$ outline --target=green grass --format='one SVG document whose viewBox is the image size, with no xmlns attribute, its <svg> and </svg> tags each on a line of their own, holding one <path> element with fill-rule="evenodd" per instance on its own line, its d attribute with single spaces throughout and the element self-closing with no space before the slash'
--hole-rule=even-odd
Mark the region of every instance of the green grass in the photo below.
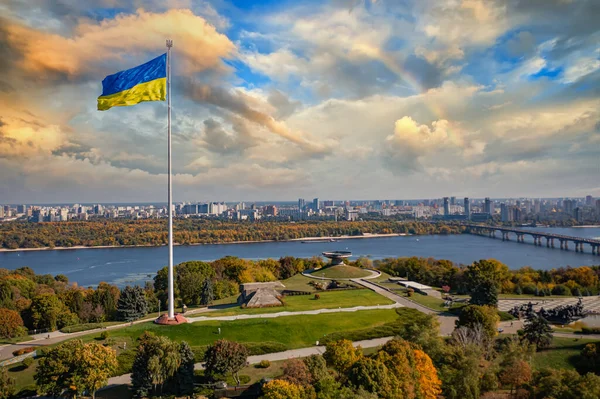
<svg viewBox="0 0 600 399">
<path fill-rule="evenodd" d="M 21 363 L 18 363 L 7 366 L 8 373 L 9 377 L 15 378 L 15 383 L 18 391 L 24 387 L 31 385 L 36 385 L 33 377 L 35 373 L 37 365 L 39 361 L 37 358 L 29 368 L 24 368 Z"/>
<path fill-rule="evenodd" d="M 554 337 L 551 346 L 546 349 L 538 351 L 533 358 L 532 365 L 534 369 L 550 368 L 553 369 L 569 369 L 574 370 L 576 363 L 581 351 L 586 344 L 598 341 L 594 340 L 575 338 L 570 338 Z"/>
<path fill-rule="evenodd" d="M 0 338 L 0 345 L 8 345 L 13 344 L 30 341 L 34 339 L 30 336 L 25 335 L 25 336 L 18 337 L 12 338 Z"/>
<path fill-rule="evenodd" d="M 314 295 L 305 295 L 287 296 L 284 298 L 285 306 L 279 307 L 257 308 L 246 308 L 236 307 L 228 309 L 218 310 L 202 314 L 202 316 L 208 317 L 238 315 L 243 314 L 257 314 L 274 313 L 286 311 L 294 312 L 321 309 L 328 309 L 341 307 L 344 308 L 358 306 L 368 306 L 392 304 L 394 302 L 368 289 L 351 289 L 353 290 L 331 291 L 325 291 L 319 292 L 320 299 L 314 299 Z"/>
<path fill-rule="evenodd" d="M 324 277 L 330 279 L 340 279 L 345 278 L 345 279 L 366 277 L 372 275 L 369 271 L 356 267 L 344 265 L 338 265 L 336 266 L 329 266 L 315 271 L 311 274 L 318 277 Z"/>
<path fill-rule="evenodd" d="M 242 343 L 253 342 L 278 342 L 284 345 L 289 349 L 311 346 L 325 335 L 335 332 L 348 331 L 378 326 L 397 319 L 397 315 L 394 310 L 376 310 L 347 313 L 314 315 L 305 315 L 289 317 L 281 317 L 269 319 L 254 319 L 230 321 L 208 321 L 171 326 L 161 326 L 151 323 L 146 323 L 111 331 L 111 336 L 120 346 L 123 342 L 127 342 L 127 347 L 131 348 L 137 338 L 145 331 L 150 331 L 178 341 L 185 340 L 192 346 L 202 346 L 211 344 L 218 339 L 226 339 Z M 95 337 L 85 336 L 83 341 L 92 341 Z M 221 334 L 216 333 L 220 326 Z"/>
<path fill-rule="evenodd" d="M 319 281 L 305 276 L 301 274 L 297 274 L 292 277 L 288 279 L 280 281 L 285 287 L 285 289 L 295 291 L 317 291 L 312 285 L 309 285 L 310 282 Z"/>
</svg>

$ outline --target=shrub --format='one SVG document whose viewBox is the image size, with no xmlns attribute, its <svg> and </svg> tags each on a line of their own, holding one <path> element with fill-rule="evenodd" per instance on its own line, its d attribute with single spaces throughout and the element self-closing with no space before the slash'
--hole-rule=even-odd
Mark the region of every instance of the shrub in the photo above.
<svg viewBox="0 0 600 399">
<path fill-rule="evenodd" d="M 600 327 L 582 327 L 581 330 L 581 334 L 600 334 Z"/>
<path fill-rule="evenodd" d="M 97 323 L 88 323 L 86 324 L 81 324 L 64 327 L 60 329 L 61 332 L 66 333 L 71 333 L 84 331 L 101 328 L 103 324 Z"/>
<path fill-rule="evenodd" d="M 409 288 L 408 288 L 407 292 L 407 296 L 410 297 L 412 297 L 415 291 L 413 290 L 415 289 Z"/>
<path fill-rule="evenodd" d="M 582 296 L 581 293 L 581 292 L 579 288 L 575 288 L 572 292 L 574 296 L 578 296 L 576 297 Z"/>
<path fill-rule="evenodd" d="M 111 334 L 107 331 L 103 331 L 100 335 L 100 337 L 102 340 L 106 340 L 109 336 Z"/>
<path fill-rule="evenodd" d="M 536 295 L 538 290 L 536 286 L 532 284 L 529 284 L 524 286 L 523 285 L 522 290 L 523 294 L 530 295 Z"/>
<path fill-rule="evenodd" d="M 22 364 L 25 368 L 29 368 L 33 363 L 34 361 L 33 357 L 28 357 L 24 359 L 23 358 Z"/>
<path fill-rule="evenodd" d="M 119 376 L 125 374 L 131 373 L 133 364 L 137 353 L 137 351 L 129 349 L 122 352 L 117 355 L 118 366 L 116 370 L 113 374 L 113 376 Z"/>
<path fill-rule="evenodd" d="M 244 343 L 244 345 L 248 350 L 248 355 L 261 355 L 270 353 L 281 352 L 287 350 L 287 348 L 284 344 L 277 342 L 265 341 L 267 342 L 254 342 Z"/>
<path fill-rule="evenodd" d="M 254 366 L 257 368 L 261 368 L 265 369 L 270 367 L 271 364 L 269 360 L 263 360 Z"/>
<path fill-rule="evenodd" d="M 14 351 L 12 352 L 13 356 L 18 356 L 35 351 L 37 349 L 34 347 L 25 347 L 27 348 L 22 348 Z"/>
<path fill-rule="evenodd" d="M 510 313 L 502 311 L 497 311 L 499 318 L 500 316 L 500 321 L 510 321 L 515 320 L 515 317 L 510 314 Z"/>
<path fill-rule="evenodd" d="M 320 299 L 320 293 L 319 295 L 318 293 L 314 295 L 314 299 L 316 300 Z"/>
</svg>

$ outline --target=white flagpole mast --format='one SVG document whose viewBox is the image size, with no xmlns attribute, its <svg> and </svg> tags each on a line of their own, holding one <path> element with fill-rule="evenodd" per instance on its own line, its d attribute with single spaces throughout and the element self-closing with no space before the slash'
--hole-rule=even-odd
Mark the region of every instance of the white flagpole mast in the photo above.
<svg viewBox="0 0 600 399">
<path fill-rule="evenodd" d="M 172 196 L 171 145 L 171 68 L 170 64 L 171 60 L 171 49 L 173 45 L 173 41 L 169 39 L 166 40 L 167 52 L 167 94 L 168 116 L 168 237 L 169 255 L 168 278 L 168 318 L 173 319 L 175 315 L 174 312 L 174 281 L 173 258 L 173 213 Z"/>
</svg>

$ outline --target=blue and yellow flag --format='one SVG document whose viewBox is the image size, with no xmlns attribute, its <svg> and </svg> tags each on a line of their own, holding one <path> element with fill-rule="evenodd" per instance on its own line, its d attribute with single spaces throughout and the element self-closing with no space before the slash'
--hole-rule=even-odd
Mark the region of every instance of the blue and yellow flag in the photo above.
<svg viewBox="0 0 600 399">
<path fill-rule="evenodd" d="M 98 110 L 107 110 L 115 106 L 131 106 L 146 101 L 164 101 L 166 97 L 166 62 L 167 56 L 166 53 L 142 65 L 107 76 L 102 82 L 103 88 L 102 94 L 98 99 Z"/>
</svg>

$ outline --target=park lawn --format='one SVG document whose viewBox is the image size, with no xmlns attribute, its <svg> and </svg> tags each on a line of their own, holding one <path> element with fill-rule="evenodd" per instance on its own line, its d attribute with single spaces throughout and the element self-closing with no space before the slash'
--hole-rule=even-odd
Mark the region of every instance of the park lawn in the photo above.
<svg viewBox="0 0 600 399">
<path fill-rule="evenodd" d="M 22 336 L 13 338 L 0 338 L 0 345 L 7 345 L 19 343 L 33 340 L 32 336 L 24 335 L 26 336 Z"/>
<path fill-rule="evenodd" d="M 290 316 L 266 319 L 252 319 L 229 321 L 205 321 L 174 326 L 162 326 L 151 323 L 139 324 L 112 331 L 110 335 L 117 343 L 127 342 L 127 347 L 131 348 L 137 338 L 146 330 L 179 341 L 185 340 L 192 346 L 202 346 L 211 344 L 218 339 L 225 339 L 242 343 L 255 342 L 278 342 L 290 349 L 312 346 L 325 335 L 335 332 L 361 329 L 379 326 L 397 319 L 397 313 L 392 309 L 387 310 L 361 311 L 348 313 Z M 82 339 L 88 342 L 92 341 L 97 337 L 87 336 Z M 221 328 L 221 335 L 217 333 L 217 328 Z"/>
<path fill-rule="evenodd" d="M 407 299 L 412 300 L 422 305 L 437 311 L 443 312 L 448 310 L 448 308 L 443 306 L 444 302 L 442 299 L 436 298 L 431 296 L 425 295 L 416 292 L 410 297 Z"/>
<path fill-rule="evenodd" d="M 322 277 L 330 279 L 342 279 L 361 278 L 366 277 L 371 275 L 371 272 L 357 267 L 344 265 L 338 265 L 336 266 L 330 266 L 319 269 L 311 273 L 313 275 L 317 277 Z"/>
<path fill-rule="evenodd" d="M 320 299 L 314 299 L 314 295 L 297 295 L 284 297 L 285 306 L 262 308 L 247 308 L 235 307 L 227 309 L 213 311 L 202 314 L 202 316 L 210 317 L 239 315 L 244 314 L 256 314 L 275 313 L 287 311 L 292 312 L 322 309 L 345 308 L 359 306 L 371 306 L 393 304 L 391 300 L 367 289 L 350 289 L 352 290 L 329 291 L 319 291 Z"/>
<path fill-rule="evenodd" d="M 30 388 L 35 389 L 35 383 L 34 376 L 39 359 L 35 359 L 31 366 L 29 368 L 25 368 L 21 363 L 11 364 L 13 365 L 6 366 L 8 373 L 9 377 L 14 378 L 17 391 L 29 386 Z"/>
<path fill-rule="evenodd" d="M 566 369 L 575 370 L 575 364 L 577 359 L 580 355 L 581 351 L 587 343 L 599 342 L 596 340 L 573 338 L 554 337 L 551 345 L 549 348 L 536 352 L 532 360 L 533 369 L 540 369 L 544 368 L 557 369 Z"/>
<path fill-rule="evenodd" d="M 301 274 L 297 274 L 285 280 L 280 281 L 285 287 L 286 290 L 297 291 L 317 291 L 313 286 L 308 283 L 313 282 L 317 282 L 318 280 L 307 277 Z"/>
</svg>

